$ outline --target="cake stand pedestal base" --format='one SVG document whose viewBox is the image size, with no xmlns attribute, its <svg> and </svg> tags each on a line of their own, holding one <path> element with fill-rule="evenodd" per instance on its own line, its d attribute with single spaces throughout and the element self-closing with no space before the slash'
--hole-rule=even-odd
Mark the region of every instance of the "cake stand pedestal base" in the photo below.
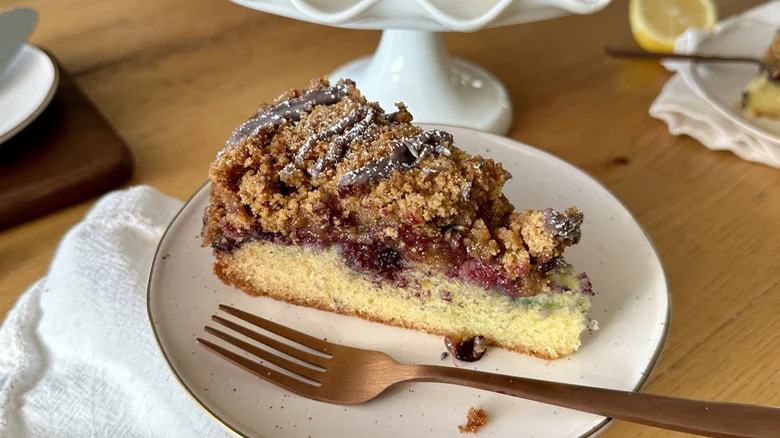
<svg viewBox="0 0 780 438">
<path fill-rule="evenodd" d="M 330 79 L 349 78 L 355 81 L 367 99 L 378 101 L 386 111 L 391 112 L 396 102 L 404 102 L 415 117 L 415 122 L 461 126 L 498 134 L 506 134 L 511 126 L 512 118 L 512 109 L 508 94 L 502 83 L 486 70 L 477 65 L 449 56 L 441 33 L 409 30 L 384 30 L 377 51 L 373 56 L 359 59 L 341 67 L 331 74 Z"/>
</svg>

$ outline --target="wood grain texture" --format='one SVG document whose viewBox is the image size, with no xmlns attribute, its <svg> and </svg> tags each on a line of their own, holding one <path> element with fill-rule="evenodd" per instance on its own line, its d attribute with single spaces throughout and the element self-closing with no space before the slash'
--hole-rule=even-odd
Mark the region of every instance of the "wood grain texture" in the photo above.
<svg viewBox="0 0 780 438">
<path fill-rule="evenodd" d="M 124 143 L 74 83 L 67 72 L 59 66 L 59 82 L 53 99 L 43 112 L 25 129 L 4 143 L 0 149 L 0 229 L 4 229 L 77 202 L 102 194 L 128 179 L 132 169 L 132 159 Z"/>
<path fill-rule="evenodd" d="M 506 83 L 516 108 L 511 137 L 549 151 L 589 172 L 618 196 L 646 229 L 664 261 L 672 294 L 672 324 L 666 349 L 645 390 L 670 395 L 780 405 L 780 171 L 741 160 L 730 153 L 710 151 L 691 138 L 671 136 L 664 123 L 648 116 L 648 107 L 671 74 L 654 62 L 618 61 L 603 56 L 603 45 L 632 46 L 625 1 L 615 0 L 606 10 L 591 16 L 569 16 L 554 20 L 464 34 L 448 34 L 446 39 L 452 53 L 484 66 Z M 88 0 L 39 0 L 23 2 L 38 9 L 42 17 L 32 41 L 53 51 L 131 149 L 137 167 L 130 184 L 148 184 L 184 200 L 204 182 L 207 167 L 233 127 L 249 115 L 260 102 L 271 99 L 288 87 L 302 85 L 355 57 L 373 52 L 380 32 L 337 29 L 275 17 L 216 0 L 177 0 L 96 2 Z M 44 274 L 61 235 L 84 215 L 93 200 L 0 232 L 0 314 L 5 314 L 21 292 Z M 602 437 L 682 437 L 688 435 L 617 422 Z M 757 4 L 759 0 L 719 0 L 721 17 Z M 0 0 L 0 9 L 22 2 Z"/>
</svg>

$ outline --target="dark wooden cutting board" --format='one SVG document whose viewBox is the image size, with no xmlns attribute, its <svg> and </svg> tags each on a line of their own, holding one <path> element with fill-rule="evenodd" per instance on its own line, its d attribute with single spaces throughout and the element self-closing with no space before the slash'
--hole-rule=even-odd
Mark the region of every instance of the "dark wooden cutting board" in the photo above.
<svg viewBox="0 0 780 438">
<path fill-rule="evenodd" d="M 132 172 L 132 160 L 126 145 L 58 63 L 59 73 L 59 86 L 48 108 L 26 128 L 4 143 L 0 144 L 0 230 L 100 194 L 126 181 Z"/>
</svg>

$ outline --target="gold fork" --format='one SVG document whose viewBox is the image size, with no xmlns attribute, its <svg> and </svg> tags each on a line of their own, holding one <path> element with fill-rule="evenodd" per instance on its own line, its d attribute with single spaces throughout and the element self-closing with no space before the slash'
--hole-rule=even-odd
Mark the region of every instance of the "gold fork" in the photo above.
<svg viewBox="0 0 780 438">
<path fill-rule="evenodd" d="M 287 371 L 290 375 L 265 366 L 202 338 L 196 339 L 199 343 L 259 377 L 301 396 L 329 403 L 356 404 L 368 402 L 395 384 L 418 381 L 446 383 L 482 389 L 622 420 L 679 431 L 717 437 L 763 438 L 780 436 L 780 408 L 741 404 L 695 400 L 545 381 L 444 366 L 399 364 L 385 353 L 339 345 L 316 338 L 230 306 L 220 305 L 222 311 L 297 344 L 302 348 L 276 340 L 217 315 L 212 315 L 212 320 L 282 354 L 263 349 L 210 326 L 204 327 L 207 332 L 267 362 Z M 292 361 L 282 355 L 297 359 Z"/>
</svg>

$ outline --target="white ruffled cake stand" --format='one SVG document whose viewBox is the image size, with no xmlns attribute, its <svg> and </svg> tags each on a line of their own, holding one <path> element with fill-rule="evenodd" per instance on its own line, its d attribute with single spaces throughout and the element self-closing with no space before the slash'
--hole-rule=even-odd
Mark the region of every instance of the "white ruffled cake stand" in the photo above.
<svg viewBox="0 0 780 438">
<path fill-rule="evenodd" d="M 403 101 L 419 123 L 456 125 L 501 134 L 508 132 L 512 122 L 512 105 L 505 87 L 496 77 L 477 65 L 449 56 L 441 32 L 449 31 L 470 32 L 485 28 L 542 20 L 570 13 L 585 14 L 596 12 L 606 6 L 611 0 L 231 0 L 241 6 L 300 20 L 337 27 L 384 30 L 378 49 L 373 56 L 358 59 L 339 68 L 330 75 L 330 79 L 349 78 L 355 80 L 366 98 L 377 101 L 386 109 L 392 109 L 395 102 Z"/>
</svg>

